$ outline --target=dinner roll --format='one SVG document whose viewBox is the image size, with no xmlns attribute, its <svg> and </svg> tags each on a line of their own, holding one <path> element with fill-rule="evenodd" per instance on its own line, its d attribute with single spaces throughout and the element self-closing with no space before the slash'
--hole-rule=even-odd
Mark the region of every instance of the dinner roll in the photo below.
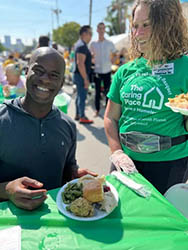
<svg viewBox="0 0 188 250">
<path fill-rule="evenodd" d="M 94 179 L 84 184 L 83 185 L 83 197 L 89 201 L 93 203 L 95 202 L 99 202 L 103 200 L 104 197 L 103 192 L 103 186 L 101 182 L 97 179 Z"/>
</svg>

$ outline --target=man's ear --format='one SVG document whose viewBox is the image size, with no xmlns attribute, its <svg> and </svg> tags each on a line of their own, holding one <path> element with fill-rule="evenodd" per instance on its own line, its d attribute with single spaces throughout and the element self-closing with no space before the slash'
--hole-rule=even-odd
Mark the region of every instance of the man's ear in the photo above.
<svg viewBox="0 0 188 250">
<path fill-rule="evenodd" d="M 61 81 L 61 86 L 62 88 L 65 80 L 65 76 L 64 75 Z"/>
</svg>

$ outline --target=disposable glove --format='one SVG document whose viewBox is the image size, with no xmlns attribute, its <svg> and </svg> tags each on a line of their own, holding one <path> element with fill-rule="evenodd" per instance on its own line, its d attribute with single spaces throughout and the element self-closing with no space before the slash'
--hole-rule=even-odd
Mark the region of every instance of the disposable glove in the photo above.
<svg viewBox="0 0 188 250">
<path fill-rule="evenodd" d="M 124 153 L 123 150 L 116 150 L 110 157 L 111 162 L 113 163 L 118 171 L 122 171 L 128 174 L 129 174 L 133 173 L 138 172 L 136 168 L 134 163 L 129 156 Z"/>
</svg>

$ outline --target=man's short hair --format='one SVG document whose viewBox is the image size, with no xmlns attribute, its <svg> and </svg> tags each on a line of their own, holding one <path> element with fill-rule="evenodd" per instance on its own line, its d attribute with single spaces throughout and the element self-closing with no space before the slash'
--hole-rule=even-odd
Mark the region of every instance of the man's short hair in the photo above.
<svg viewBox="0 0 188 250">
<path fill-rule="evenodd" d="M 42 47 L 49 46 L 49 42 L 50 40 L 48 36 L 40 36 L 39 39 L 39 47 Z"/>
<path fill-rule="evenodd" d="M 99 22 L 101 23 L 98 23 L 97 27 L 101 26 L 99 25 L 104 25 L 105 26 L 104 22 Z"/>
<path fill-rule="evenodd" d="M 91 26 L 89 25 L 85 25 L 81 27 L 79 33 L 81 35 L 85 32 L 86 32 L 91 29 Z"/>
<path fill-rule="evenodd" d="M 10 59 L 14 59 L 14 57 L 11 53 L 8 57 Z"/>
</svg>

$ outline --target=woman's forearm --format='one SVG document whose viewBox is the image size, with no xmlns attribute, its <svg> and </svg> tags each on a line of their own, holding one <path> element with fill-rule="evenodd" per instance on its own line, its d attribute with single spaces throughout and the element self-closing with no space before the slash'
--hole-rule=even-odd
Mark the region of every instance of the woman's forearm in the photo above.
<svg viewBox="0 0 188 250">
<path fill-rule="evenodd" d="M 122 148 L 121 147 L 121 146 L 119 138 L 118 129 L 118 122 L 115 120 L 111 118 L 107 117 L 105 117 L 104 122 L 105 131 L 108 141 L 109 146 L 112 153 L 117 150 Z"/>
</svg>

